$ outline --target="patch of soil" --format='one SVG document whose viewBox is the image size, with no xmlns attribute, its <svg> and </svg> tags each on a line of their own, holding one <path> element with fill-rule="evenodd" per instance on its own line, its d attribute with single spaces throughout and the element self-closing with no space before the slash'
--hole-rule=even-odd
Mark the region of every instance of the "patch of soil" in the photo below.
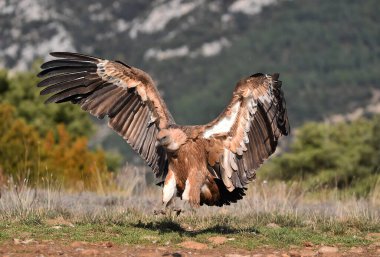
<svg viewBox="0 0 380 257">
<path fill-rule="evenodd" d="M 371 245 L 367 247 L 354 248 L 342 250 L 334 247 L 318 246 L 303 247 L 288 249 L 284 249 L 262 248 L 251 251 L 240 249 L 233 249 L 211 243 L 205 244 L 189 241 L 183 243 L 175 246 L 156 246 L 152 245 L 148 246 L 136 245 L 116 245 L 110 242 L 104 242 L 94 243 L 75 241 L 77 242 L 71 242 L 63 240 L 47 240 L 37 241 L 32 239 L 16 240 L 0 243 L 0 257 L 13 256 L 117 256 L 122 256 L 163 257 L 182 257 L 197 256 L 204 257 L 208 256 L 213 257 L 272 257 L 331 256 L 348 256 L 364 256 L 372 257 L 379 256 L 380 246 L 375 245 Z"/>
<path fill-rule="evenodd" d="M 220 245 L 225 243 L 228 239 L 228 238 L 221 236 L 216 236 L 208 238 L 208 241 L 215 245 Z"/>
</svg>

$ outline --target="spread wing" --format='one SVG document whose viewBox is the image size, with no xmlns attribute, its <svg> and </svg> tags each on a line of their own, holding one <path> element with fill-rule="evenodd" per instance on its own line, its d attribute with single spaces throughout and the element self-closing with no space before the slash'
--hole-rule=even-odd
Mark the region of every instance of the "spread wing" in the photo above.
<svg viewBox="0 0 380 257">
<path fill-rule="evenodd" d="M 255 172 L 264 161 L 275 151 L 278 140 L 281 135 L 288 135 L 290 131 L 289 123 L 283 93 L 281 89 L 281 81 L 278 81 L 279 74 L 275 74 L 271 76 L 262 74 L 255 74 L 248 78 L 241 80 L 237 85 L 233 93 L 232 100 L 220 116 L 204 127 L 203 136 L 207 141 L 207 149 L 209 169 L 214 175 L 223 180 L 224 184 L 230 192 L 237 188 L 243 188 L 251 180 L 255 177 Z"/>
<path fill-rule="evenodd" d="M 167 157 L 163 148 L 155 145 L 157 132 L 174 121 L 158 91 L 149 75 L 140 70 L 117 61 L 111 61 L 76 53 L 56 52 L 50 55 L 59 58 L 45 63 L 41 66 L 42 70 L 37 76 L 46 78 L 39 83 L 38 87 L 46 87 L 41 91 L 41 95 L 51 94 L 45 103 L 52 103 L 70 102 L 80 105 L 82 109 L 99 118 L 109 117 L 109 126 L 122 136 L 153 170 L 157 177 L 165 178 L 167 170 Z"/>
</svg>

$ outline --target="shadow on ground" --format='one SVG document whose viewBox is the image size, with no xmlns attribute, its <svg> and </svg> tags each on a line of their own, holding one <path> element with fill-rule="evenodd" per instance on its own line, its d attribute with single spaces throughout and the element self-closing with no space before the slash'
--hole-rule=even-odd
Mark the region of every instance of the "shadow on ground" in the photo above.
<svg viewBox="0 0 380 257">
<path fill-rule="evenodd" d="M 226 225 L 216 225 L 208 228 L 196 230 L 187 229 L 182 226 L 178 222 L 171 220 L 164 220 L 160 221 L 144 223 L 140 222 L 132 226 L 139 228 L 142 228 L 154 231 L 158 231 L 162 234 L 174 232 L 178 233 L 182 236 L 187 236 L 191 237 L 203 234 L 211 233 L 226 234 L 226 235 L 230 234 L 245 233 L 260 234 L 259 230 L 255 227 L 243 229 L 238 229 L 232 228 Z"/>
</svg>

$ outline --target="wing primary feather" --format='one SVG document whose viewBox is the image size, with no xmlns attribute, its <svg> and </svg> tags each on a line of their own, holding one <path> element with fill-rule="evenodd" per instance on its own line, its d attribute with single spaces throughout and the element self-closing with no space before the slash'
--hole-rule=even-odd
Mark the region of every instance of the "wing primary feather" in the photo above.
<svg viewBox="0 0 380 257">
<path fill-rule="evenodd" d="M 87 111 L 92 109 L 94 107 L 93 102 L 93 100 L 97 98 L 98 95 L 103 95 L 109 91 L 117 87 L 113 87 L 108 84 L 109 83 L 103 82 L 101 88 L 100 88 L 94 91 L 88 96 L 86 100 L 82 105 L 82 109 Z"/>
<path fill-rule="evenodd" d="M 64 100 L 71 97 L 75 95 L 78 95 L 77 91 L 74 89 L 85 88 L 81 86 L 77 86 L 77 87 L 70 88 L 59 92 L 49 97 L 45 102 L 45 104 L 51 103 L 53 102 L 57 103 L 60 102 L 64 102 Z"/>
<path fill-rule="evenodd" d="M 37 84 L 37 87 L 43 87 L 48 86 L 67 81 L 71 81 L 76 79 L 83 78 L 89 73 L 85 71 L 84 72 L 82 71 L 83 72 L 78 72 L 65 74 L 61 74 L 56 76 L 49 77 L 41 81 Z"/>
<path fill-rule="evenodd" d="M 105 87 L 99 90 L 94 92 L 88 99 L 88 103 L 87 108 L 91 111 L 96 109 L 101 103 L 103 101 L 107 100 L 107 98 L 111 96 L 118 91 L 119 91 L 120 88 L 116 87 L 111 87 L 111 86 L 109 87 Z M 101 91 L 104 93 L 100 95 L 99 96 L 98 92 Z M 97 96 L 93 96 L 96 94 L 97 94 Z"/>
<path fill-rule="evenodd" d="M 55 60 L 49 61 L 41 65 L 41 69 L 45 69 L 49 68 L 65 66 L 70 67 L 92 66 L 96 67 L 96 63 L 88 61 L 77 60 L 67 59 L 59 59 Z"/>
<path fill-rule="evenodd" d="M 117 101 L 110 107 L 108 115 L 111 118 L 115 117 L 117 113 L 121 110 L 130 99 L 130 95 L 132 95 L 126 90 L 125 89 L 122 95 L 121 95 L 119 100 Z"/>
<path fill-rule="evenodd" d="M 126 137 L 134 139 L 134 140 L 135 141 L 136 137 L 136 134 L 132 132 L 136 131 L 136 129 L 140 120 L 143 111 L 142 104 L 141 106 L 140 102 L 133 112 L 133 119 L 129 126 L 128 127 L 125 133 Z M 131 145 L 135 148 L 135 142 L 133 142 Z"/>
<path fill-rule="evenodd" d="M 72 88 L 74 88 L 78 86 L 83 86 L 90 82 L 83 78 L 79 78 L 71 81 L 67 81 L 60 83 L 52 85 L 43 89 L 40 93 L 40 95 L 44 95 L 57 92 L 57 91 L 61 91 L 66 90 Z"/>
<path fill-rule="evenodd" d="M 157 173 L 156 172 L 156 177 L 163 177 L 167 174 L 165 174 L 167 171 L 167 159 L 163 157 L 165 156 L 166 158 L 166 154 L 162 146 L 161 146 L 157 148 L 158 158 L 158 165 L 159 169 Z"/>
<path fill-rule="evenodd" d="M 127 132 L 132 123 L 134 119 L 134 114 L 136 110 L 136 108 L 139 108 L 139 102 L 137 97 L 135 98 L 134 98 L 132 103 L 129 107 L 125 112 L 126 113 L 125 117 L 125 121 L 121 130 L 122 133 L 124 137 L 127 137 Z"/>
<path fill-rule="evenodd" d="M 144 158 L 147 160 L 149 160 L 149 152 L 151 144 L 152 144 L 154 132 L 154 127 L 151 126 L 153 125 L 148 125 L 147 136 L 144 142 L 142 153 L 144 154 Z"/>
<path fill-rule="evenodd" d="M 94 81 L 90 84 L 87 86 L 79 86 L 72 88 L 67 89 L 53 95 L 46 100 L 45 103 L 53 103 L 51 102 L 59 103 L 69 101 L 74 101 L 74 103 L 77 103 L 79 99 L 83 100 L 83 98 L 86 98 L 93 91 L 100 87 L 104 84 L 104 81 L 98 80 L 99 81 Z"/>
<path fill-rule="evenodd" d="M 252 129 L 248 134 L 249 140 L 250 140 L 250 144 L 248 146 L 249 155 L 246 157 L 249 158 L 251 160 L 250 163 L 250 167 L 256 168 L 254 164 L 257 163 L 259 163 L 259 155 L 258 157 L 256 150 L 257 152 L 257 145 L 256 147 L 257 142 L 255 140 L 253 133 L 254 133 Z M 254 129 L 254 127 L 252 124 L 251 127 L 252 125 Z M 248 166 L 247 169 L 249 168 Z"/>
<path fill-rule="evenodd" d="M 98 62 L 102 60 L 102 59 L 97 58 L 93 56 L 76 53 L 66 52 L 51 52 L 50 55 L 54 57 L 61 58 L 65 58 L 72 59 L 70 58 L 82 60 L 93 61 Z"/>
<path fill-rule="evenodd" d="M 112 91 L 118 88 L 116 85 L 109 84 L 108 82 L 105 82 L 102 88 L 93 92 L 89 97 L 88 100 L 89 101 L 93 102 L 94 101 L 100 97 L 105 97 L 103 96 L 107 94 Z"/>
<path fill-rule="evenodd" d="M 267 130 L 268 134 L 268 140 L 266 141 L 266 145 L 268 146 L 270 150 L 268 151 L 269 155 L 273 153 L 275 151 L 277 144 L 277 139 L 279 136 L 276 132 L 271 129 L 274 127 L 272 122 L 270 121 L 268 116 L 266 116 L 266 115 L 262 117 L 266 125 L 266 127 L 270 128 L 272 128 Z M 276 126 L 275 125 L 275 129 L 278 130 Z M 268 144 L 269 142 L 269 146 Z"/>
<path fill-rule="evenodd" d="M 255 148 L 254 149 L 255 158 L 257 161 L 255 166 L 258 165 L 259 165 L 261 159 L 262 159 L 259 148 L 260 148 L 260 142 L 257 133 L 257 131 L 259 128 L 257 124 L 257 123 L 256 119 L 253 124 L 253 127 L 252 136 Z"/>
<path fill-rule="evenodd" d="M 138 138 L 136 142 L 136 151 L 140 154 L 142 154 L 142 151 L 145 139 L 148 137 L 147 132 L 144 128 L 149 120 L 149 111 L 145 106 L 142 118 L 138 128 Z"/>
<path fill-rule="evenodd" d="M 238 157 L 237 163 L 238 167 L 238 172 L 239 176 L 242 186 L 246 185 L 248 182 L 248 178 L 247 180 L 246 173 L 247 171 L 245 170 L 244 163 L 242 159 L 242 157 Z"/>
<path fill-rule="evenodd" d="M 103 119 L 104 117 L 109 111 L 110 106 L 119 99 L 120 96 L 119 93 L 124 90 L 121 88 L 117 88 L 112 91 L 113 92 L 108 92 L 104 95 L 102 99 L 98 98 L 100 99 L 95 103 L 93 104 L 96 104 L 96 109 L 93 110 L 94 113 L 98 118 Z"/>
<path fill-rule="evenodd" d="M 259 161 L 258 157 L 254 151 L 253 152 L 252 150 L 251 155 L 242 155 L 244 165 L 247 171 L 248 170 L 256 167 L 256 163 Z"/>
<path fill-rule="evenodd" d="M 148 159 L 149 163 L 153 163 L 154 158 L 156 151 L 156 139 L 157 133 L 153 133 L 151 142 L 149 148 L 148 157 L 149 157 Z M 155 125 L 150 125 L 153 126 Z"/>
<path fill-rule="evenodd" d="M 129 138 L 135 136 L 131 133 L 135 130 L 136 125 L 138 122 L 141 115 L 142 106 L 140 102 L 139 101 L 137 106 L 133 111 L 133 119 L 131 123 L 129 125 L 125 131 L 124 135 Z"/>
<path fill-rule="evenodd" d="M 95 72 L 97 71 L 97 67 L 93 65 L 85 65 L 83 66 L 78 67 L 68 66 L 62 66 L 49 68 L 41 71 L 37 76 L 40 77 L 50 76 L 67 73 L 71 73 L 84 71 L 91 72 Z"/>
<path fill-rule="evenodd" d="M 147 109 L 143 104 L 141 109 L 140 107 L 140 113 L 138 117 L 137 118 L 136 123 L 132 131 L 131 130 L 131 134 L 134 138 L 139 136 L 138 135 L 139 131 L 141 131 L 143 122 L 146 120 L 146 115 Z M 136 142 L 136 146 L 137 144 L 138 139 Z"/>
<path fill-rule="evenodd" d="M 265 158 L 266 158 L 272 153 L 272 149 L 267 145 L 267 141 L 270 140 L 268 131 L 271 131 L 272 133 L 272 127 L 266 123 L 263 117 L 267 115 L 264 112 L 263 114 L 263 109 L 259 108 L 261 109 L 260 114 L 262 115 L 258 115 L 257 119 L 260 127 L 259 132 L 261 140 L 261 144 L 263 151 L 263 153 L 267 153 L 265 154 Z"/>
<path fill-rule="evenodd" d="M 126 98 L 126 102 L 125 104 L 120 110 L 110 121 L 110 125 L 117 131 L 121 132 L 126 119 L 127 118 L 129 114 L 127 111 L 133 103 L 135 100 L 135 98 L 134 94 L 128 94 Z"/>
<path fill-rule="evenodd" d="M 257 143 L 256 147 L 259 158 L 259 162 L 261 163 L 264 158 L 265 160 L 266 156 L 266 150 L 263 146 L 263 140 L 260 134 L 260 125 L 258 121 L 257 122 L 258 126 L 258 130 L 254 131 L 254 135 L 257 141 Z"/>
</svg>

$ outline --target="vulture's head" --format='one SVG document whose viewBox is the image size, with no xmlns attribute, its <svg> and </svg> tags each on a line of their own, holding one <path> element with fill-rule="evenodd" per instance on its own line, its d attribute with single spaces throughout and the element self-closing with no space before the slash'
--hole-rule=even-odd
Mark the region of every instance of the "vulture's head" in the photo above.
<svg viewBox="0 0 380 257">
<path fill-rule="evenodd" d="M 177 151 L 180 147 L 182 145 L 186 142 L 187 138 L 186 134 L 180 129 L 178 128 L 170 128 L 166 129 L 161 129 L 157 135 L 157 145 L 160 145 L 167 149 L 168 151 L 173 152 Z"/>
</svg>

